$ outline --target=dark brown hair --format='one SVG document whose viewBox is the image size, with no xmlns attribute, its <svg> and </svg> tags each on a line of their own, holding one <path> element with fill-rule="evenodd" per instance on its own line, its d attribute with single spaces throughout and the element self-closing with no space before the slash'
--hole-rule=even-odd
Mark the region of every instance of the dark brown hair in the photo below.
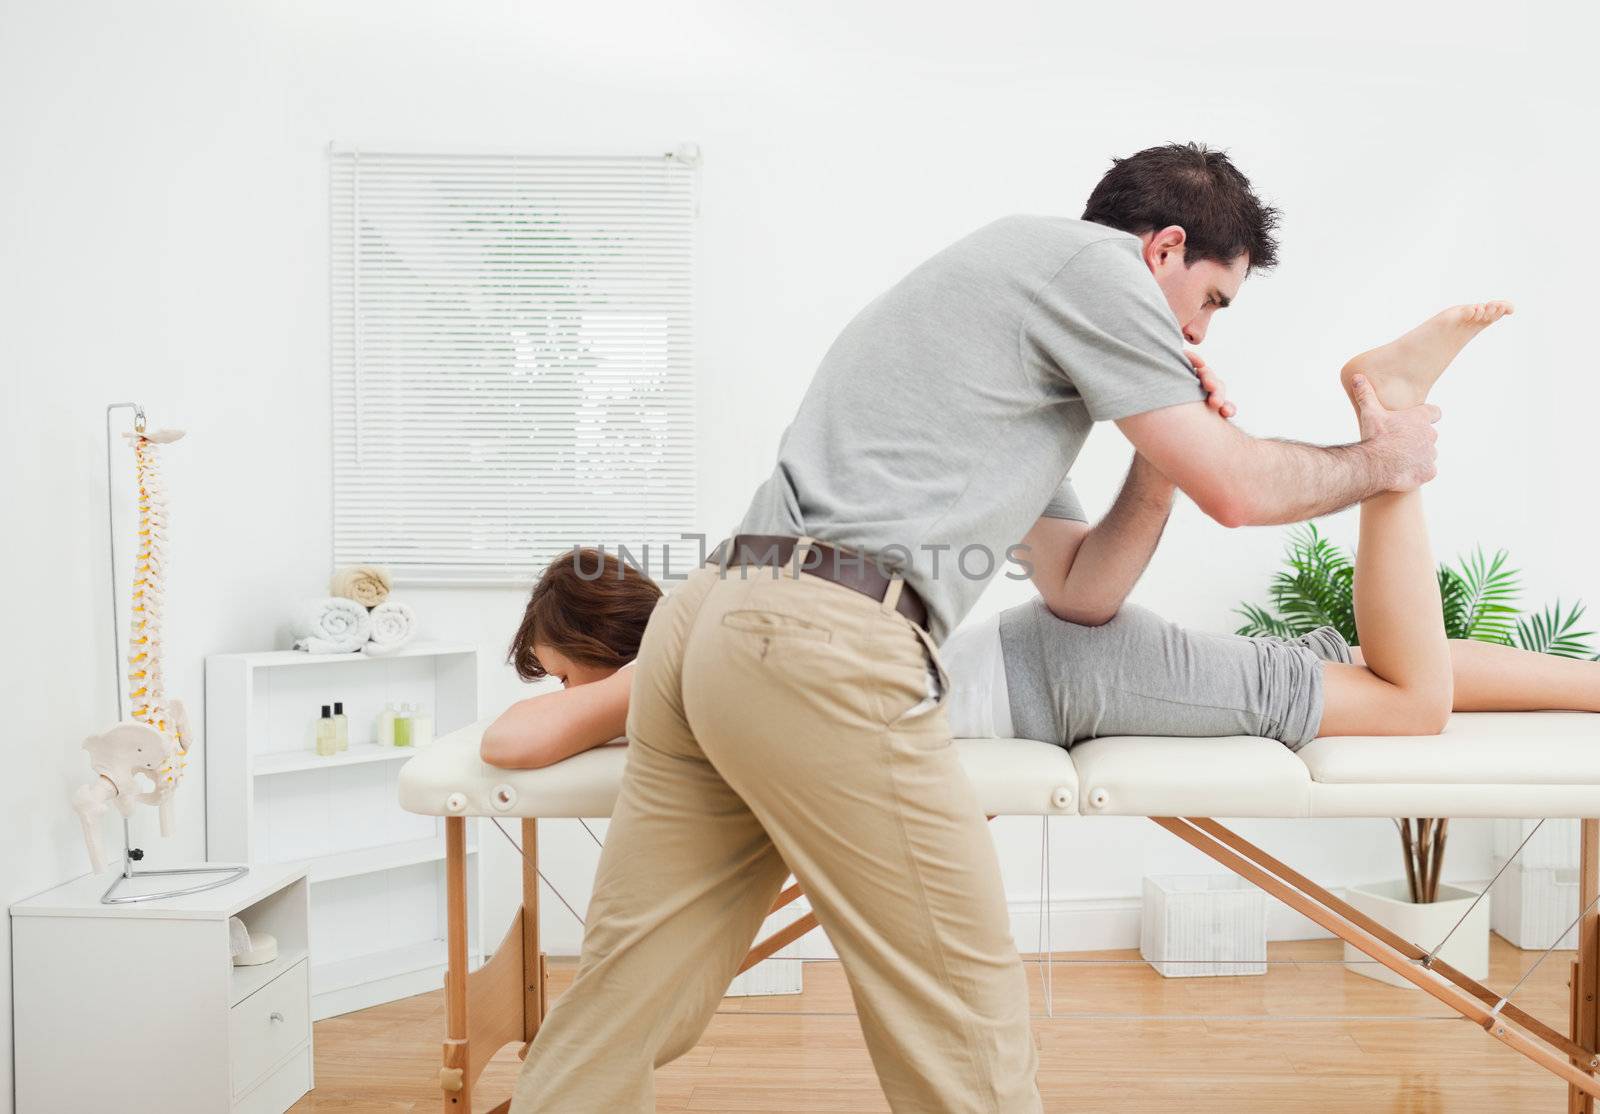
<svg viewBox="0 0 1600 1114">
<path fill-rule="evenodd" d="M 544 678 L 548 672 L 532 650 L 536 640 L 577 662 L 598 667 L 619 668 L 635 658 L 648 619 L 662 594 L 660 587 L 640 570 L 599 549 L 575 548 L 551 561 L 533 588 L 521 622 L 510 647 L 507 660 L 525 682 Z"/>
<path fill-rule="evenodd" d="M 1116 160 L 1089 197 L 1082 219 L 1138 235 L 1176 225 L 1186 231 L 1185 264 L 1207 259 L 1227 265 L 1243 253 L 1251 270 L 1269 269 L 1278 262 L 1278 245 L 1274 234 L 1279 221 L 1278 210 L 1261 202 L 1247 178 L 1234 166 L 1225 153 L 1191 142 L 1153 147 Z"/>
</svg>

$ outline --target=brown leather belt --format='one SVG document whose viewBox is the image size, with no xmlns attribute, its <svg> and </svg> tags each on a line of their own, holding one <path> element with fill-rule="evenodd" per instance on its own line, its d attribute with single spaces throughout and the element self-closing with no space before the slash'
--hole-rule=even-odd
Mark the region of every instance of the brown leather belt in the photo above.
<svg viewBox="0 0 1600 1114">
<path fill-rule="evenodd" d="M 812 541 L 801 559 L 799 570 L 851 589 L 879 602 L 885 598 L 895 578 L 883 571 L 870 556 Z M 707 562 L 721 564 L 723 555 L 732 546 L 727 565 L 783 566 L 791 564 L 799 537 L 745 534 L 724 540 L 710 554 Z M 919 626 L 926 629 L 928 614 L 926 605 L 909 583 L 904 583 L 894 609 Z"/>
</svg>

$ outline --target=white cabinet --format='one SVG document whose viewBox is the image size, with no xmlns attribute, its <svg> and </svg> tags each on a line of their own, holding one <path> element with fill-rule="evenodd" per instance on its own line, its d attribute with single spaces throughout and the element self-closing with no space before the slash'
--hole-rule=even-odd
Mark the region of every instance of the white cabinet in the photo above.
<svg viewBox="0 0 1600 1114">
<path fill-rule="evenodd" d="M 471 646 L 418 642 L 391 656 L 317 655 L 291 651 L 211 655 L 206 663 L 207 856 L 217 861 L 306 862 L 310 892 L 310 992 L 314 1020 L 440 987 L 446 963 L 442 819 L 408 814 L 397 806 L 397 772 L 416 749 L 381 745 L 376 738 L 377 717 L 388 703 L 413 703 L 432 713 L 436 738 L 477 719 L 477 653 Z M 327 758 L 314 753 L 314 732 L 321 705 L 342 701 L 349 725 L 349 750 Z M 475 965 L 480 959 L 477 837 L 469 820 L 468 893 L 469 952 Z"/>
<path fill-rule="evenodd" d="M 103 905 L 99 900 L 113 875 L 88 875 L 12 906 L 17 1111 L 26 1114 L 103 1110 L 129 1114 L 281 1114 L 312 1087 L 312 1033 L 308 984 L 307 882 L 304 866 L 254 867 L 245 877 L 217 889 L 182 897 L 131 904 Z M 280 950 L 275 962 L 251 967 L 232 967 L 228 918 L 238 914 L 252 932 L 274 935 Z M 127 882 L 123 892 L 150 892 L 173 886 L 170 876 Z"/>
</svg>

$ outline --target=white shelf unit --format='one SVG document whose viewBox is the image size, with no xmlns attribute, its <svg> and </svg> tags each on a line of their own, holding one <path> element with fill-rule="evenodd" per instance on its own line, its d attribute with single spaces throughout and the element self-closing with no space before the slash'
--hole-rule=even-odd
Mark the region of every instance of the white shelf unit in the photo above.
<svg viewBox="0 0 1600 1114">
<path fill-rule="evenodd" d="M 289 651 L 210 655 L 206 665 L 207 856 L 213 860 L 272 864 L 305 863 L 310 893 L 309 975 L 314 1020 L 439 988 L 446 967 L 443 819 L 406 814 L 396 803 L 399 766 L 416 751 L 377 743 L 376 720 L 386 703 L 414 702 L 432 713 L 436 737 L 477 720 L 477 650 L 469 645 L 421 642 L 390 656 L 320 655 Z M 314 753 L 314 732 L 321 705 L 342 701 L 349 725 L 350 749 L 326 758 Z M 476 821 L 468 821 L 468 906 L 470 963 L 482 962 Z"/>
</svg>

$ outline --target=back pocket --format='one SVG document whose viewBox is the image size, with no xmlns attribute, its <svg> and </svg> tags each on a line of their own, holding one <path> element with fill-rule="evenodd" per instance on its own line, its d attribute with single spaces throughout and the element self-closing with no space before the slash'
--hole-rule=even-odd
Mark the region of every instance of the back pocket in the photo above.
<svg viewBox="0 0 1600 1114">
<path fill-rule="evenodd" d="M 723 615 L 722 624 L 731 629 L 767 637 L 800 639 L 825 643 L 831 641 L 832 633 L 828 628 L 782 612 L 763 610 L 735 610 Z"/>
</svg>

